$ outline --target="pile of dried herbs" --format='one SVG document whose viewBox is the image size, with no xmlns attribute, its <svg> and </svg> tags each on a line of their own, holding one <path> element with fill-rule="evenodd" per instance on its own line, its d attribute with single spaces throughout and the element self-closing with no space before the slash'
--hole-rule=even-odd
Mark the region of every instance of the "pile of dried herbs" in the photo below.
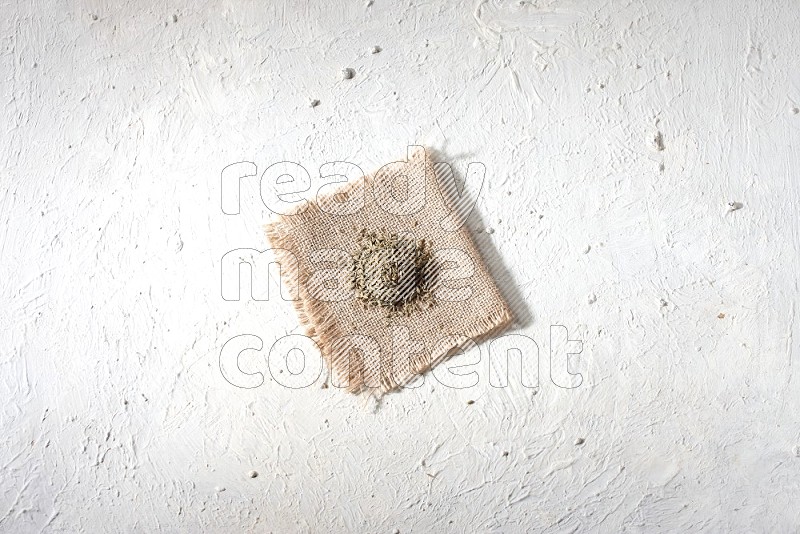
<svg viewBox="0 0 800 534">
<path fill-rule="evenodd" d="M 358 241 L 358 247 L 352 266 L 352 286 L 358 299 L 368 306 L 384 308 L 389 316 L 407 315 L 424 304 L 433 305 L 433 287 L 435 280 L 435 270 L 429 243 L 408 236 L 384 232 L 372 232 L 362 229 Z"/>
</svg>

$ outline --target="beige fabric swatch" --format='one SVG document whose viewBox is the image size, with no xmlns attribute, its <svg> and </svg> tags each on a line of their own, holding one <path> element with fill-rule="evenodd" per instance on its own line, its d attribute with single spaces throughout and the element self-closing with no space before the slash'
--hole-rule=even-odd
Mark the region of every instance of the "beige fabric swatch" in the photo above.
<svg viewBox="0 0 800 534">
<path fill-rule="evenodd" d="M 316 342 L 332 373 L 334 384 L 355 393 L 369 388 L 384 393 L 408 383 L 459 348 L 486 337 L 511 323 L 511 313 L 476 249 L 465 225 L 452 231 L 453 209 L 459 201 L 453 187 L 448 187 L 425 151 L 417 150 L 409 160 L 385 165 L 375 173 L 355 182 L 323 188 L 334 190 L 328 194 L 321 193 L 316 200 L 301 203 L 291 215 L 280 215 L 266 227 L 266 233 L 280 266 L 282 279 L 292 294 L 299 294 L 295 306 L 308 336 Z M 417 239 L 427 239 L 441 268 L 434 306 L 410 312 L 409 316 L 387 317 L 386 311 L 377 307 L 366 307 L 357 300 L 349 284 L 351 257 L 357 254 L 359 234 L 362 230 L 412 234 Z"/>
</svg>

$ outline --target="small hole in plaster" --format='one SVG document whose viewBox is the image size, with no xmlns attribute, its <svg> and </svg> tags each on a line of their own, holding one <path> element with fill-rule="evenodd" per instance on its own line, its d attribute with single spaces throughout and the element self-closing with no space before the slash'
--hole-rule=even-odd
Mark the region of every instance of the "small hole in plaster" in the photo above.
<svg viewBox="0 0 800 534">
<path fill-rule="evenodd" d="M 657 131 L 652 141 L 654 148 L 658 151 L 665 151 L 665 144 L 664 140 L 663 135 L 660 131 Z"/>
</svg>

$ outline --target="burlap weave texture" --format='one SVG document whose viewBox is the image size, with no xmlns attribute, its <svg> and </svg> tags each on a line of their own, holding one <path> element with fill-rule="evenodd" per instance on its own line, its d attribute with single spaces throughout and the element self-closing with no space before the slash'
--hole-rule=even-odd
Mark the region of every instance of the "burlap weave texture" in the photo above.
<svg viewBox="0 0 800 534">
<path fill-rule="evenodd" d="M 366 388 L 387 392 L 407 383 L 445 358 L 457 348 L 488 336 L 511 323 L 511 313 L 469 235 L 466 224 L 454 229 L 443 222 L 452 217 L 455 197 L 424 150 L 415 150 L 409 160 L 385 165 L 375 173 L 301 205 L 290 215 L 281 215 L 266 226 L 266 233 L 280 266 L 282 280 L 299 298 L 294 304 L 308 336 L 315 341 L 333 374 L 335 385 L 357 392 Z M 440 280 L 432 307 L 414 310 L 407 316 L 387 316 L 386 310 L 357 302 L 349 283 L 352 258 L 357 252 L 358 237 L 362 230 L 406 234 L 428 241 L 440 267 Z"/>
</svg>

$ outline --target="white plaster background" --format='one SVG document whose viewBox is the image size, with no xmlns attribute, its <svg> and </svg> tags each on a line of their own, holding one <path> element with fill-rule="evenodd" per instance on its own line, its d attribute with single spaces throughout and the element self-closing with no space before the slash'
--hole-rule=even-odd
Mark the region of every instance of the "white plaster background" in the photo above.
<svg viewBox="0 0 800 534">
<path fill-rule="evenodd" d="M 1 104 L 0 281 L 0 532 L 192 531 L 358 532 L 795 531 L 800 527 L 800 390 L 797 310 L 800 105 L 800 4 L 794 1 L 575 1 L 393 2 L 379 0 L 274 4 L 232 1 L 202 3 L 6 1 L 0 6 Z M 300 330 L 290 302 L 223 302 L 219 290 L 219 258 L 233 247 L 266 247 L 260 226 L 269 218 L 257 195 L 257 180 L 246 181 L 240 216 L 225 216 L 220 209 L 220 171 L 232 162 L 298 161 L 313 172 L 329 160 L 352 161 L 367 171 L 401 156 L 412 142 L 437 148 L 462 175 L 469 161 L 485 162 L 488 180 L 477 203 L 483 251 L 507 269 L 531 316 L 515 331 L 536 338 L 542 350 L 539 395 L 517 383 L 495 390 L 486 380 L 466 391 L 426 385 L 375 404 L 334 389 L 286 390 L 270 382 L 252 390 L 237 389 L 222 379 L 218 363 L 221 345 L 236 334 L 255 333 L 267 342 Z M 577 364 L 585 382 L 576 390 L 559 389 L 548 380 L 549 324 L 565 324 L 585 345 Z M 243 369 L 266 371 L 263 356 L 242 358 Z M 353 80 L 341 81 L 341 67 L 356 69 Z M 660 130 L 665 149 L 652 141 Z M 744 207 L 729 214 L 730 200 Z"/>
</svg>

